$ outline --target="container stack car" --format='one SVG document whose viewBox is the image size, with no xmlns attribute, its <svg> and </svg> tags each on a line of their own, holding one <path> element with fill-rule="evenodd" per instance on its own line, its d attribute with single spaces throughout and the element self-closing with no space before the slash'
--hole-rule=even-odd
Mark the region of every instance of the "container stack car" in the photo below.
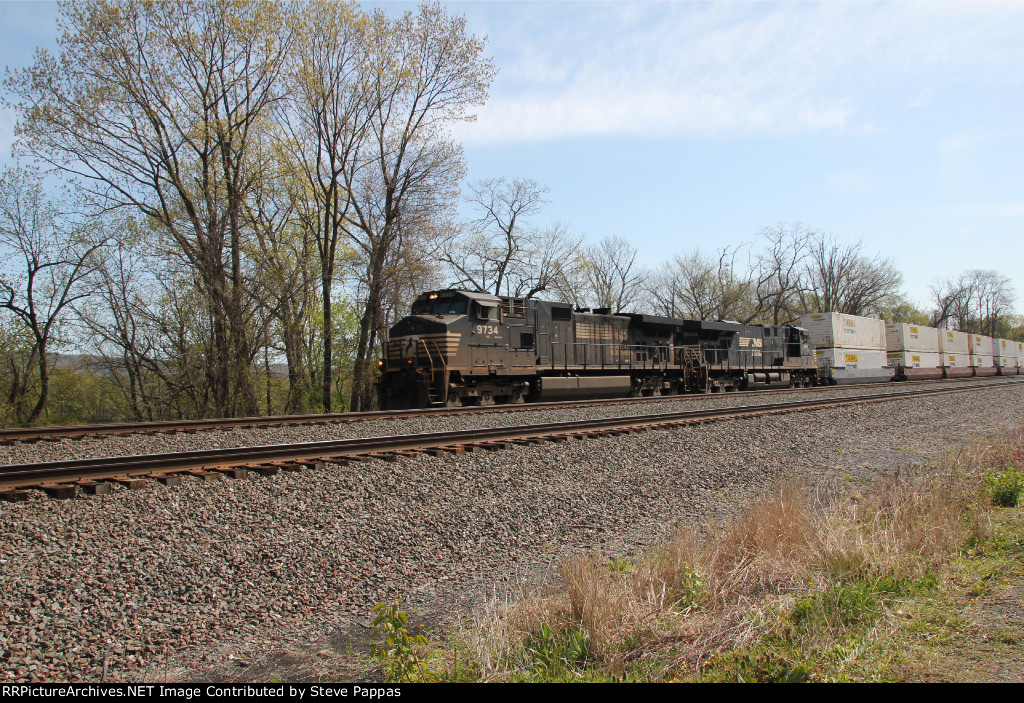
<svg viewBox="0 0 1024 703">
<path fill-rule="evenodd" d="M 886 327 L 886 344 L 888 364 L 894 367 L 896 375 L 899 379 L 911 379 L 915 380 L 938 379 L 943 378 L 943 370 L 940 362 L 939 341 L 939 329 L 902 323 L 888 323 Z"/>
<path fill-rule="evenodd" d="M 835 384 L 845 384 L 889 381 L 894 378 L 895 369 L 888 365 L 886 350 L 886 328 L 883 320 L 838 313 L 814 313 L 801 316 L 800 326 L 807 330 L 808 338 L 815 347 L 818 363 Z"/>
<path fill-rule="evenodd" d="M 974 367 L 974 376 L 995 376 L 998 371 L 994 363 L 993 350 L 993 338 L 983 335 L 971 334 L 969 337 L 971 366 Z"/>
<path fill-rule="evenodd" d="M 948 330 L 940 330 L 939 337 L 941 361 L 944 371 L 945 377 L 950 378 L 970 377 L 974 375 L 974 370 L 971 364 L 970 353 L 970 335 L 964 332 Z"/>
<path fill-rule="evenodd" d="M 996 338 L 992 340 L 994 364 L 999 375 L 1007 376 L 1018 375 L 1019 371 L 1019 357 L 1020 353 L 1019 346 L 1024 346 L 1024 344 L 1006 339 Z"/>
</svg>

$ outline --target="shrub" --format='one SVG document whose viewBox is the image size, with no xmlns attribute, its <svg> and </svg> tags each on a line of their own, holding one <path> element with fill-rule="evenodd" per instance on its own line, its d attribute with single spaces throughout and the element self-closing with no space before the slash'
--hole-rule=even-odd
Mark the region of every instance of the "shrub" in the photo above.
<svg viewBox="0 0 1024 703">
<path fill-rule="evenodd" d="M 986 474 L 986 484 L 993 504 L 1002 507 L 1016 507 L 1019 502 L 1019 498 L 1024 488 L 1024 477 L 1010 466 L 1004 471 L 993 471 Z"/>
</svg>

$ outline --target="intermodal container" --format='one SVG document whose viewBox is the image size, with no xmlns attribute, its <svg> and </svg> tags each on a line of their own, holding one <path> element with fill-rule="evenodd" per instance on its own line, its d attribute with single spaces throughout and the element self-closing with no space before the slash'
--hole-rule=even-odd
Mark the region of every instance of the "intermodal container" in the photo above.
<svg viewBox="0 0 1024 703">
<path fill-rule="evenodd" d="M 963 332 L 947 330 L 939 330 L 939 336 L 940 350 L 943 354 L 964 355 L 968 355 L 970 350 L 969 334 Z"/>
<path fill-rule="evenodd" d="M 907 368 L 941 368 L 940 356 L 939 352 L 898 351 L 896 352 L 887 352 L 887 359 L 889 365 L 899 364 Z"/>
<path fill-rule="evenodd" d="M 810 340 L 817 349 L 838 349 L 847 348 L 884 351 L 886 342 L 885 324 L 883 320 L 838 313 L 814 313 L 801 316 L 800 326 L 806 329 Z"/>
<path fill-rule="evenodd" d="M 965 353 L 956 354 L 952 353 L 943 353 L 940 355 L 942 366 L 952 368 L 968 368 L 972 365 L 969 354 Z"/>
<path fill-rule="evenodd" d="M 984 335 L 970 334 L 970 352 L 972 355 L 991 356 L 993 348 L 993 338 Z"/>
<path fill-rule="evenodd" d="M 833 368 L 868 369 L 880 369 L 888 366 L 885 350 L 848 347 L 842 348 L 834 348 L 816 349 L 815 353 L 819 365 L 827 364 Z"/>
<path fill-rule="evenodd" d="M 939 331 L 935 328 L 899 323 L 888 323 L 886 327 L 886 350 L 892 352 L 907 351 L 939 353 Z"/>
</svg>

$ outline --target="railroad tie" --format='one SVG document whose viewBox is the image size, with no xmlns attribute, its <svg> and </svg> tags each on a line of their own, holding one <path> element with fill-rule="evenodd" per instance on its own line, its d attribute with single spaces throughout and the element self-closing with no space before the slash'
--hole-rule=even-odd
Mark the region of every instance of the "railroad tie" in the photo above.
<svg viewBox="0 0 1024 703">
<path fill-rule="evenodd" d="M 369 459 L 375 459 L 391 463 L 397 462 L 400 457 L 391 452 L 381 452 L 377 453 L 370 453 L 363 455 L 361 455 Z"/>
<path fill-rule="evenodd" d="M 243 466 L 209 466 L 202 469 L 220 473 L 223 476 L 235 479 L 243 479 L 248 477 L 248 469 Z"/>
<path fill-rule="evenodd" d="M 147 478 L 157 481 L 166 486 L 171 487 L 181 486 L 182 478 L 179 474 L 160 474 L 152 473 L 147 475 Z"/>
<path fill-rule="evenodd" d="M 279 473 L 280 470 L 277 466 L 265 464 L 246 464 L 245 468 L 258 474 L 265 477 L 269 476 L 273 476 Z"/>
<path fill-rule="evenodd" d="M 427 453 L 437 457 L 443 456 L 447 454 L 459 455 L 463 455 L 467 452 L 464 447 L 460 445 L 455 445 L 451 446 L 444 446 L 427 450 Z"/>
<path fill-rule="evenodd" d="M 75 486 L 67 484 L 45 483 L 33 485 L 32 487 L 46 492 L 51 498 L 66 499 L 73 498 L 76 494 L 76 490 Z"/>
<path fill-rule="evenodd" d="M 136 476 L 129 476 L 126 475 L 113 477 L 107 480 L 117 483 L 130 490 L 140 489 L 146 486 L 147 482 L 144 478 Z"/>
<path fill-rule="evenodd" d="M 191 476 L 199 478 L 207 482 L 219 481 L 223 476 L 219 472 L 200 469 L 194 469 L 185 472 L 185 474 Z"/>
<path fill-rule="evenodd" d="M 111 491 L 110 482 L 100 481 L 95 481 L 84 479 L 73 482 L 74 484 L 83 490 L 83 492 L 94 495 L 102 495 L 107 494 Z"/>
</svg>

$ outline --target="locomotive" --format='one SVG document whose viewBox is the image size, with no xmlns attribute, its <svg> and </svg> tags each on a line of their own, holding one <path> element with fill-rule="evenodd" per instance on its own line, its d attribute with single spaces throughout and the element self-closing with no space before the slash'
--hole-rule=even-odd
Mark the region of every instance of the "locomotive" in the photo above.
<svg viewBox="0 0 1024 703">
<path fill-rule="evenodd" d="M 575 309 L 569 304 L 451 289 L 422 293 L 413 303 L 411 313 L 391 328 L 384 358 L 380 360 L 379 401 L 381 409 L 404 409 L 437 406 L 482 405 L 590 398 L 705 393 L 761 387 L 813 385 L 819 381 L 819 368 L 805 330 L 796 326 L 750 325 L 734 322 L 689 320 L 639 314 L 612 314 L 609 309 Z"/>
</svg>

